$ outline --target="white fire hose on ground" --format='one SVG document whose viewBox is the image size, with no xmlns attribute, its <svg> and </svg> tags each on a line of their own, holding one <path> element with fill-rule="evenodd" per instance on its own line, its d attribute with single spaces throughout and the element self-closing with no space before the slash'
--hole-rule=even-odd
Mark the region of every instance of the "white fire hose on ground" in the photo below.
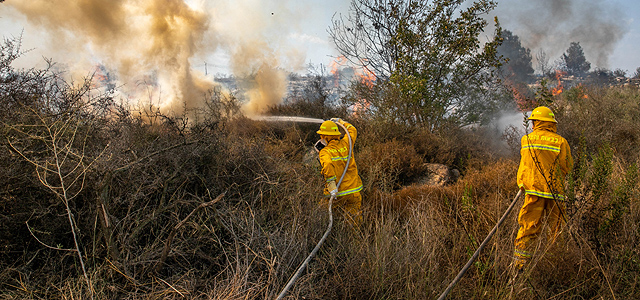
<svg viewBox="0 0 640 300">
<path fill-rule="evenodd" d="M 462 269 L 446 289 L 440 296 L 437 300 L 442 300 L 446 298 L 446 297 L 453 288 L 462 277 L 471 265 L 477 258 L 479 254 L 490 240 L 497 230 L 498 228 L 504 221 L 511 211 L 522 194 L 522 190 L 520 189 L 514 199 L 501 218 L 478 248 L 473 255 Z"/>
<path fill-rule="evenodd" d="M 284 296 L 293 285 L 300 276 L 311 260 L 317 253 L 324 242 L 330 233 L 333 225 L 332 207 L 332 203 L 335 197 L 333 194 L 329 199 L 328 207 L 329 217 L 329 223 L 327 229 L 322 237 L 315 247 L 288 282 L 276 299 L 278 300 L 283 298 Z M 344 129 L 348 138 L 349 144 L 349 151 L 345 167 L 343 172 L 335 188 L 338 189 L 343 180 L 351 160 L 353 146 L 352 142 L 351 137 L 346 127 L 338 122 L 335 122 Z"/>
<path fill-rule="evenodd" d="M 497 231 L 511 211 L 522 194 L 522 190 L 519 190 L 512 202 L 503 215 L 469 260 L 454 279 L 440 296 L 437 300 L 444 300 L 453 288 L 466 272 L 479 255 L 486 245 Z M 333 225 L 332 204 L 335 196 L 331 196 L 329 200 L 328 213 L 329 211 L 329 223 L 326 231 L 318 243 L 288 282 L 276 299 L 282 299 L 295 282 L 300 276 L 311 260 L 317 253 L 324 242 L 330 233 Z M 277 116 L 266 116 L 264 117 L 252 117 L 252 119 L 264 121 L 287 121 L 298 122 L 321 123 L 324 121 L 320 119 L 299 117 Z M 346 127 L 338 122 L 337 124 L 341 126 L 345 131 L 349 141 L 349 152 L 345 168 L 336 186 L 336 190 L 340 186 L 348 168 L 352 155 L 352 149 L 353 147 L 351 137 Z"/>
</svg>

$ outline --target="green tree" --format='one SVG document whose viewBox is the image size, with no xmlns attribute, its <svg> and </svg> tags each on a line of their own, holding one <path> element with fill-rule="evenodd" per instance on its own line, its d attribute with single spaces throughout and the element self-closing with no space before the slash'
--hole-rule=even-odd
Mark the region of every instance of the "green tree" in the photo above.
<svg viewBox="0 0 640 300">
<path fill-rule="evenodd" d="M 340 52 L 350 61 L 374 72 L 378 80 L 366 96 L 356 95 L 351 98 L 355 102 L 365 97 L 371 106 L 371 111 L 389 121 L 434 129 L 450 123 L 460 126 L 479 121 L 485 112 L 484 108 L 491 106 L 491 97 L 485 97 L 493 77 L 493 72 L 501 65 L 496 50 L 500 42 L 500 26 L 495 18 L 495 36 L 487 42 L 480 41 L 480 36 L 487 27 L 488 21 L 484 18 L 496 5 L 495 1 L 481 0 L 462 6 L 464 0 L 438 0 L 430 1 L 408 0 L 352 0 L 348 16 L 335 18 L 329 32 Z M 361 92 L 365 86 L 360 85 L 356 90 Z"/>
<path fill-rule="evenodd" d="M 506 60 L 502 67 L 501 66 L 502 75 L 516 81 L 529 83 L 532 79 L 534 71 L 532 64 L 532 57 L 529 49 L 522 46 L 518 36 L 507 30 L 502 30 L 502 44 L 497 48 L 498 54 L 502 56 Z"/>
<path fill-rule="evenodd" d="M 567 74 L 581 77 L 587 74 L 591 68 L 591 64 L 587 61 L 582 48 L 578 42 L 572 42 L 566 52 L 562 55 L 562 60 L 566 68 Z"/>
<path fill-rule="evenodd" d="M 587 76 L 588 82 L 595 85 L 604 85 L 611 84 L 615 82 L 615 78 L 616 76 L 614 72 L 605 68 L 597 68 L 587 74 Z"/>
</svg>

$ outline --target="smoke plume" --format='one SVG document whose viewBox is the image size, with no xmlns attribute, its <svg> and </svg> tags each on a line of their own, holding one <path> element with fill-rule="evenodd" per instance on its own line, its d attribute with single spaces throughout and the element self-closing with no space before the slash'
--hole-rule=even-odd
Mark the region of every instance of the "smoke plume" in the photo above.
<svg viewBox="0 0 640 300">
<path fill-rule="evenodd" d="M 520 37 L 524 47 L 530 48 L 534 54 L 541 49 L 552 59 L 559 58 L 569 47 L 571 42 L 579 42 L 583 49 L 588 60 L 594 62 L 596 66 L 606 68 L 609 63 L 609 58 L 617 44 L 628 30 L 622 20 L 622 13 L 620 9 L 611 5 L 607 6 L 605 1 L 593 0 L 541 0 L 537 1 L 521 0 L 508 0 L 501 1 L 496 12 L 499 16 L 503 27 L 513 32 Z"/>
<path fill-rule="evenodd" d="M 295 24 L 295 13 L 287 11 L 285 1 L 268 6 L 256 0 L 242 0 L 208 4 L 201 0 L 113 0 L 109 1 L 93 0 L 48 1 L 43 0 L 17 1 L 5 1 L 0 9 L 11 11 L 4 16 L 23 15 L 31 25 L 46 31 L 49 41 L 38 46 L 43 54 L 69 66 L 71 74 L 86 74 L 99 65 L 104 65 L 116 75 L 124 94 L 133 100 L 154 98 L 159 108 L 180 113 L 183 107 L 191 108 L 199 106 L 208 91 L 217 84 L 202 73 L 192 68 L 192 61 L 199 59 L 207 60 L 207 55 L 219 50 L 229 53 L 232 70 L 236 76 L 254 76 L 255 80 L 246 95 L 248 102 L 245 107 L 248 113 L 260 113 L 267 106 L 279 103 L 286 92 L 286 77 L 282 67 L 294 68 L 298 67 L 281 58 L 283 49 L 291 49 L 291 45 L 283 45 L 283 39 L 270 36 L 286 36 L 288 28 L 279 27 L 283 18 L 287 18 L 287 24 Z M 221 65 L 229 62 L 214 62 Z M 291 61 L 301 61 L 297 58 Z"/>
</svg>

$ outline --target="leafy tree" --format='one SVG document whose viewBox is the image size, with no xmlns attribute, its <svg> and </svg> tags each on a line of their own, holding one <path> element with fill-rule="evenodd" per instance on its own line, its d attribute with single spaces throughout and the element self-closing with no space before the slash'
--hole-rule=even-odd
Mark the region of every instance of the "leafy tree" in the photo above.
<svg viewBox="0 0 640 300">
<path fill-rule="evenodd" d="M 578 42 L 572 42 L 566 52 L 562 55 L 562 60 L 565 65 L 567 73 L 571 75 L 582 77 L 591 69 L 591 65 L 586 59 L 582 48 Z"/>
<path fill-rule="evenodd" d="M 592 84 L 597 85 L 604 85 L 613 83 L 615 80 L 616 75 L 612 71 L 605 68 L 596 68 L 596 69 L 589 73 L 587 77 L 589 82 Z"/>
<path fill-rule="evenodd" d="M 463 7 L 464 0 L 440 0 L 430 1 L 408 0 L 352 0 L 349 15 L 335 19 L 329 31 L 338 49 L 349 60 L 374 72 L 377 76 L 376 87 L 372 87 L 367 95 L 353 95 L 352 102 L 364 98 L 371 104 L 371 111 L 389 121 L 414 126 L 422 126 L 433 130 L 450 123 L 460 126 L 479 121 L 486 111 L 482 109 L 489 105 L 490 97 L 478 97 L 486 94 L 492 79 L 492 72 L 501 65 L 496 50 L 501 41 L 500 36 L 501 29 L 496 18 L 495 23 L 496 30 L 493 39 L 483 43 L 479 38 L 489 23 L 482 17 L 496 7 L 495 1 L 480 0 Z M 363 91 L 364 86 L 360 86 L 353 91 Z"/>
<path fill-rule="evenodd" d="M 638 67 L 635 72 L 633 76 L 633 78 L 640 78 L 640 67 Z"/>
<path fill-rule="evenodd" d="M 507 60 L 501 68 L 502 73 L 506 77 L 519 82 L 529 82 L 531 81 L 534 70 L 532 66 L 532 57 L 530 51 L 530 49 L 522 47 L 519 37 L 508 30 L 502 30 L 502 44 L 497 48 L 498 54 L 505 58 Z"/>
</svg>

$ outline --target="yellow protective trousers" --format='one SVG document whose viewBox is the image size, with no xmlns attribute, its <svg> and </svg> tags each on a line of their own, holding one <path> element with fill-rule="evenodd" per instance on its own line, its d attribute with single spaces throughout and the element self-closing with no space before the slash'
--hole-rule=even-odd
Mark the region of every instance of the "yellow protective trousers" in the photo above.
<svg viewBox="0 0 640 300">
<path fill-rule="evenodd" d="M 360 192 L 356 192 L 344 196 L 340 196 L 333 200 L 333 211 L 338 211 L 347 221 L 349 223 L 355 227 L 359 227 L 362 222 L 362 213 L 361 209 L 362 197 Z M 328 199 L 325 199 L 320 203 L 324 206 L 328 205 Z"/>
<path fill-rule="evenodd" d="M 564 221 L 562 214 L 564 213 L 564 205 L 562 201 L 558 201 L 558 205 L 554 199 L 540 197 L 526 193 L 524 203 L 518 215 L 518 222 L 520 226 L 515 241 L 515 251 L 516 265 L 520 268 L 524 266 L 530 259 L 537 246 L 538 238 L 541 231 L 546 227 L 547 239 L 547 243 L 551 246 L 556 240 L 561 232 Z"/>
</svg>

